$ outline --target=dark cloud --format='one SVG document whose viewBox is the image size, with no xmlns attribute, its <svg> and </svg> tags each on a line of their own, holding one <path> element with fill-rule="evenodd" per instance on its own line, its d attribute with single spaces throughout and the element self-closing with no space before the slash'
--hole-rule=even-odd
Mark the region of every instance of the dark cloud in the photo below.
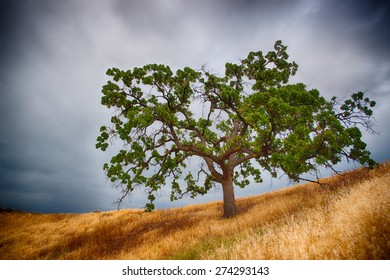
<svg viewBox="0 0 390 280">
<path fill-rule="evenodd" d="M 389 3 L 376 1 L 250 1 L 219 1 L 215 0 L 173 1 L 66 1 L 22 0 L 18 1 L 2 1 L 0 32 L 1 39 L 0 54 L 2 62 L 0 66 L 0 129 L 2 133 L 0 140 L 0 205 L 45 212 L 80 212 L 113 209 L 112 203 L 119 195 L 119 191 L 111 189 L 103 174 L 102 166 L 111 156 L 94 149 L 99 127 L 109 121 L 110 113 L 100 105 L 100 90 L 106 79 L 105 72 L 108 67 L 130 68 L 148 63 L 165 63 L 177 69 L 186 66 L 199 67 L 206 63 L 214 72 L 222 72 L 225 61 L 236 62 L 252 50 L 269 50 L 278 38 L 287 44 L 291 59 L 300 65 L 297 77 L 293 81 L 301 81 L 319 89 L 325 96 L 347 96 L 357 90 L 364 90 L 379 103 L 375 114 L 380 136 L 365 134 L 365 138 L 377 161 L 389 159 L 388 142 L 390 138 L 387 128 L 390 83 L 389 34 L 386 30 L 389 22 Z M 176 206 L 221 198 L 220 190 L 195 200 L 186 200 L 170 204 L 167 192 L 162 192 L 158 207 Z M 271 189 L 269 179 L 263 187 L 253 186 L 244 190 L 238 190 L 238 196 L 258 193 L 277 188 L 287 181 L 275 181 Z M 145 194 L 140 189 L 125 206 L 130 207 L 144 207 Z M 344 164 L 340 168 L 350 168 Z"/>
<path fill-rule="evenodd" d="M 321 1 L 318 8 L 318 12 L 313 14 L 315 26 L 318 30 L 326 29 L 333 34 L 335 40 L 341 40 L 352 41 L 356 48 L 360 48 L 382 58 L 389 59 L 388 46 L 390 42 L 390 36 L 388 31 L 388 26 L 390 26 L 389 1 Z"/>
</svg>

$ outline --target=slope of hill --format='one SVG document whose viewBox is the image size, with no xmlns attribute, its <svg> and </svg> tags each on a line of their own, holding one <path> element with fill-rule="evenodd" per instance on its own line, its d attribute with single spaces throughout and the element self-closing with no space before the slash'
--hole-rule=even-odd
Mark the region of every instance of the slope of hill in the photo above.
<svg viewBox="0 0 390 280">
<path fill-rule="evenodd" d="M 221 202 L 211 203 L 145 213 L 141 210 L 127 210 L 82 214 L 40 214 L 9 212 L 0 212 L 0 259 L 390 259 L 390 163 L 386 163 L 372 170 L 360 169 L 322 180 L 330 186 L 325 190 L 314 184 L 304 184 L 261 195 L 237 200 L 239 215 L 231 219 L 222 219 L 222 211 Z"/>
</svg>

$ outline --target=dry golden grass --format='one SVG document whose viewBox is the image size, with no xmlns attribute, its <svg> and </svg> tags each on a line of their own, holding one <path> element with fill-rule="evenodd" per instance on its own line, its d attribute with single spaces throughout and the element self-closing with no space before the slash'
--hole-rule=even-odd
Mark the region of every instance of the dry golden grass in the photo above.
<svg viewBox="0 0 390 280">
<path fill-rule="evenodd" d="M 0 213 L 0 259 L 390 259 L 390 163 L 386 163 L 373 170 L 360 169 L 349 172 L 342 176 L 335 176 L 323 180 L 332 186 L 333 190 L 322 190 L 318 185 L 305 184 L 266 194 L 237 200 L 239 215 L 231 219 L 222 219 L 222 206 L 220 202 L 189 206 L 181 208 L 155 211 L 151 213 L 145 213 L 141 210 L 127 210 L 82 214 L 42 214 L 20 213 Z"/>
<path fill-rule="evenodd" d="M 219 246 L 212 254 L 202 255 L 208 259 L 388 259 L 390 255 L 390 173 L 381 177 L 371 179 L 358 184 L 351 188 L 347 188 L 329 198 L 327 203 L 311 209 L 307 208 L 294 215 L 289 215 L 280 220 L 280 224 L 267 226 L 260 233 L 257 228 L 240 236 L 240 240 L 230 245 Z"/>
</svg>

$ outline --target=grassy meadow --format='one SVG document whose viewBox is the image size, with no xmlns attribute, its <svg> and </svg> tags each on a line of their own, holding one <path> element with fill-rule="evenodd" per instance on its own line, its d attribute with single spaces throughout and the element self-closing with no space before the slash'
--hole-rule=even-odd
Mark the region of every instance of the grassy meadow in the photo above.
<svg viewBox="0 0 390 280">
<path fill-rule="evenodd" d="M 390 259 L 390 162 L 371 170 L 359 169 L 321 180 L 329 185 L 325 190 L 315 184 L 308 183 L 252 197 L 238 199 L 237 204 L 239 215 L 231 219 L 222 219 L 222 202 L 194 205 L 181 208 L 162 210 L 146 213 L 141 210 L 126 210 L 80 214 L 44 214 L 8 212 L 0 212 L 0 259 L 195 259 Z"/>
</svg>

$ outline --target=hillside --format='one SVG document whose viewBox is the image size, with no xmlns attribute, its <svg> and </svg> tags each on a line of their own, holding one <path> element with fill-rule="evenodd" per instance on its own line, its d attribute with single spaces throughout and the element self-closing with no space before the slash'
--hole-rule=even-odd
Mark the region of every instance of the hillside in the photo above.
<svg viewBox="0 0 390 280">
<path fill-rule="evenodd" d="M 145 213 L 141 210 L 127 210 L 82 214 L 40 214 L 9 212 L 0 213 L 0 259 L 390 259 L 390 163 L 386 163 L 372 170 L 360 169 L 322 180 L 329 185 L 326 190 L 314 184 L 304 184 L 261 195 L 237 200 L 239 215 L 232 219 L 221 219 L 222 211 L 221 202 L 211 203 Z"/>
</svg>

